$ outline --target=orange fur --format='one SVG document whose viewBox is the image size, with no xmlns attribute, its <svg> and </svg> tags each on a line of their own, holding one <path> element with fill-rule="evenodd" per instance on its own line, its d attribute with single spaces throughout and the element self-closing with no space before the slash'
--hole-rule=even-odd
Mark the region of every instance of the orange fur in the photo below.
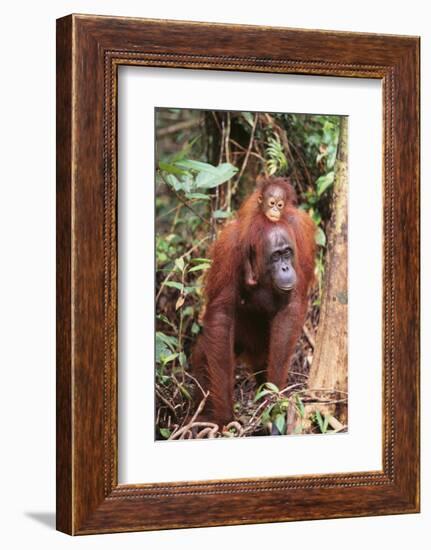
<svg viewBox="0 0 431 550">
<path fill-rule="evenodd" d="M 307 295 L 314 278 L 315 244 L 315 224 L 307 214 L 295 206 L 296 197 L 292 186 L 284 178 L 268 178 L 259 183 L 258 189 L 247 198 L 240 208 L 235 219 L 224 227 L 211 250 L 212 265 L 205 278 L 206 309 L 203 318 L 203 332 L 200 336 L 193 352 L 192 363 L 195 373 L 203 387 L 210 391 L 206 416 L 219 423 L 227 423 L 232 417 L 235 357 L 234 350 L 239 333 L 246 343 L 247 351 L 259 361 L 266 356 L 267 379 L 279 385 L 286 383 L 290 359 L 304 322 L 308 303 Z M 275 222 L 287 231 L 294 250 L 294 266 L 297 276 L 297 283 L 287 304 L 269 321 L 262 317 L 238 319 L 238 310 L 242 293 L 247 291 L 245 265 L 249 260 L 251 250 L 255 256 L 257 273 L 263 273 L 265 236 L 275 223 L 269 221 L 263 212 L 258 199 L 265 187 L 271 184 L 281 185 L 286 191 L 286 200 L 280 221 Z M 267 328 L 269 336 L 259 332 L 262 326 Z M 263 367 L 260 363 L 253 367 Z"/>
</svg>

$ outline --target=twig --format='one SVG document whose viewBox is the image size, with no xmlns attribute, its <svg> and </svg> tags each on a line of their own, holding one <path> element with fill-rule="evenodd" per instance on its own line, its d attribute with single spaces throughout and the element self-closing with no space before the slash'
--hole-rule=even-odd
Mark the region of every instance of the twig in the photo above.
<svg viewBox="0 0 431 550">
<path fill-rule="evenodd" d="M 204 223 L 210 226 L 211 226 L 211 223 L 202 216 L 188 203 L 186 199 L 185 199 L 176 191 L 171 188 L 169 188 L 173 191 L 177 198 L 185 206 L 195 215 Z"/>
<path fill-rule="evenodd" d="M 208 435 L 208 438 L 215 438 L 217 432 L 219 428 L 220 427 L 216 424 L 203 422 L 198 422 L 193 424 L 192 429 L 193 427 L 202 426 L 206 426 L 197 434 L 196 439 L 202 439 L 206 436 Z"/>
<path fill-rule="evenodd" d="M 232 138 L 230 138 L 230 142 L 234 144 L 237 148 L 241 149 L 242 151 L 246 153 L 247 151 L 248 150 Z M 259 159 L 263 162 L 265 162 L 265 160 L 263 156 L 253 151 L 251 151 L 250 154 L 250 156 L 254 156 Z"/>
<path fill-rule="evenodd" d="M 223 431 L 223 433 L 230 432 L 231 429 L 235 429 L 238 435 L 238 437 L 241 437 L 244 433 L 244 429 L 242 425 L 237 421 L 231 421 L 230 423 L 226 425 Z"/>
<path fill-rule="evenodd" d="M 198 416 L 202 411 L 204 407 L 209 394 L 209 392 L 206 392 L 204 396 L 194 414 L 189 422 L 181 428 L 176 431 L 173 432 L 169 438 L 170 439 L 178 439 L 182 433 L 188 431 L 192 426 Z"/>
<path fill-rule="evenodd" d="M 249 142 L 247 150 L 239 173 L 232 186 L 232 194 L 235 194 L 237 188 L 240 180 L 245 170 L 249 158 L 253 143 L 258 118 L 258 114 L 256 112 L 254 119 Z"/>
<path fill-rule="evenodd" d="M 314 351 L 315 346 L 315 342 L 314 338 L 311 334 L 308 328 L 304 324 L 302 331 L 303 329 L 303 332 L 306 337 L 306 338 L 310 345 L 313 349 Z"/>
<path fill-rule="evenodd" d="M 231 117 L 229 112 L 227 112 L 227 121 L 225 137 L 225 152 L 226 162 L 230 164 L 230 152 L 229 141 L 231 129 Z M 231 179 L 227 180 L 227 189 L 224 206 L 223 210 L 224 209 L 229 212 L 231 211 L 232 184 Z"/>
<path fill-rule="evenodd" d="M 202 393 L 202 394 L 205 398 L 206 393 L 202 386 L 199 382 L 194 376 L 189 373 L 185 371 L 185 375 L 188 377 L 195 383 Z"/>
<path fill-rule="evenodd" d="M 318 392 L 337 393 L 341 393 L 347 395 L 348 395 L 348 392 L 333 388 L 309 388 L 302 391 L 306 392 L 305 391 L 311 392 L 315 392 L 320 391 Z"/>
<path fill-rule="evenodd" d="M 312 186 L 312 179 L 306 164 L 302 156 L 299 151 L 298 147 L 297 147 L 291 142 L 289 142 L 290 147 L 292 147 L 295 151 L 299 160 L 303 167 L 308 181 L 308 185 Z"/>
<path fill-rule="evenodd" d="M 179 131 L 191 128 L 195 126 L 199 126 L 200 122 L 198 118 L 195 120 L 187 120 L 178 122 L 168 127 L 158 129 L 156 132 L 157 137 L 160 138 Z"/>
<path fill-rule="evenodd" d="M 299 386 L 303 386 L 303 384 L 301 383 L 296 383 L 294 384 L 289 386 L 280 391 L 279 394 L 283 394 L 292 389 Z"/>
<path fill-rule="evenodd" d="M 299 376 L 301 376 L 305 378 L 308 378 L 308 375 L 295 371 L 289 371 L 289 374 L 293 374 Z"/>
<path fill-rule="evenodd" d="M 168 274 L 162 282 L 156 296 L 156 301 L 158 300 L 164 287 L 168 281 L 169 281 L 173 274 L 176 269 L 175 265 L 169 272 Z M 184 258 L 189 255 L 193 252 L 198 248 L 199 248 L 202 243 L 209 239 L 209 238 L 207 235 L 192 247 L 181 255 L 178 259 L 183 258 Z"/>
<path fill-rule="evenodd" d="M 161 393 L 156 386 L 156 393 L 160 400 L 172 411 L 175 416 L 176 417 L 177 417 L 177 413 L 175 409 L 175 406 L 170 403 Z"/>
<path fill-rule="evenodd" d="M 217 127 L 218 127 L 219 131 L 221 130 L 219 122 L 214 111 L 211 111 L 211 113 L 213 117 Z"/>
<path fill-rule="evenodd" d="M 250 418 L 248 422 L 248 426 L 244 429 L 244 433 L 246 433 L 253 432 L 255 428 L 258 424 L 260 419 L 264 413 L 266 407 L 270 404 L 271 400 L 270 398 L 265 398 L 259 407 L 258 407 Z M 261 414 L 257 417 L 261 410 L 262 410 Z"/>
</svg>

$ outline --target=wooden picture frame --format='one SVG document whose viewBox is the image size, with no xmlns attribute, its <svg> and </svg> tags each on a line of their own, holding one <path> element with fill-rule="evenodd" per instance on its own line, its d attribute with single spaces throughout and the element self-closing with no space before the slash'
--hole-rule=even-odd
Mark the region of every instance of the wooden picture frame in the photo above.
<svg viewBox="0 0 431 550">
<path fill-rule="evenodd" d="M 69 534 L 82 534 L 405 513 L 419 512 L 419 38 L 415 37 L 216 24 L 74 15 L 57 20 L 57 529 Z M 203 69 L 381 79 L 383 86 L 384 169 L 383 260 L 383 413 L 382 470 L 341 474 L 134 485 L 119 485 L 117 473 L 117 265 L 116 216 L 117 170 L 117 68 L 122 65 Z"/>
</svg>

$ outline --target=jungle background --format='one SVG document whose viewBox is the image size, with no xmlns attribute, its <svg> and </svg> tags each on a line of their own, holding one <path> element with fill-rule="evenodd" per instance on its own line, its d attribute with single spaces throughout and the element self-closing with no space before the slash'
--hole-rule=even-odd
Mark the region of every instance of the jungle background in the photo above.
<svg viewBox="0 0 431 550">
<path fill-rule="evenodd" d="M 241 437 L 275 434 L 324 433 L 345 431 L 347 427 L 347 373 L 342 373 L 342 384 L 332 376 L 340 359 L 327 366 L 334 381 L 309 375 L 317 349 L 316 337 L 324 294 L 325 271 L 328 249 L 343 250 L 334 263 L 346 263 L 346 246 L 337 246 L 338 233 L 346 240 L 347 212 L 340 212 L 344 228 L 330 231 L 336 209 L 347 210 L 347 205 L 334 190 L 337 180 L 346 187 L 346 176 L 337 171 L 337 162 L 341 159 L 339 143 L 344 117 L 331 115 L 237 112 L 166 108 L 157 108 L 155 112 L 156 151 L 156 361 L 155 377 L 156 409 L 155 439 L 173 439 L 219 437 Z M 258 174 L 290 177 L 298 197 L 298 206 L 309 214 L 316 223 L 316 284 L 310 295 L 307 319 L 290 368 L 287 386 L 281 389 L 267 383 L 259 387 L 246 365 L 237 365 L 234 412 L 235 418 L 227 427 L 199 423 L 195 420 L 205 404 L 206 394 L 194 378 L 189 363 L 192 347 L 201 329 L 200 314 L 203 308 L 203 288 L 205 272 L 210 267 L 209 248 L 226 222 L 232 218 L 244 199 L 253 191 Z M 344 308 L 338 323 L 341 328 L 341 339 L 348 336 Z M 341 306 L 347 303 L 347 290 L 339 293 Z M 338 264 L 332 278 L 343 276 Z M 327 311 L 326 317 L 339 314 L 335 311 Z M 318 386 L 310 387 L 310 377 Z"/>
</svg>

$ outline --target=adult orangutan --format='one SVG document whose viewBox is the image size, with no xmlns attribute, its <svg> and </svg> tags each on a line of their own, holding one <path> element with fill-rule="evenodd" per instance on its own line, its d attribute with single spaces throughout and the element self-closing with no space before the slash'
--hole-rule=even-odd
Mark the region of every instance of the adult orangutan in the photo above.
<svg viewBox="0 0 431 550">
<path fill-rule="evenodd" d="M 203 318 L 203 330 L 197 341 L 192 357 L 193 370 L 202 387 L 209 393 L 203 416 L 221 426 L 233 419 L 233 397 L 236 359 L 238 355 L 253 368 L 254 372 L 265 371 L 265 380 L 282 389 L 286 384 L 290 360 L 301 332 L 307 311 L 309 286 L 313 280 L 315 255 L 315 226 L 308 214 L 296 208 L 294 191 L 288 180 L 281 178 L 267 178 L 261 180 L 256 190 L 242 205 L 235 220 L 227 224 L 220 234 L 212 249 L 212 264 L 206 275 L 205 284 L 206 309 Z"/>
</svg>

